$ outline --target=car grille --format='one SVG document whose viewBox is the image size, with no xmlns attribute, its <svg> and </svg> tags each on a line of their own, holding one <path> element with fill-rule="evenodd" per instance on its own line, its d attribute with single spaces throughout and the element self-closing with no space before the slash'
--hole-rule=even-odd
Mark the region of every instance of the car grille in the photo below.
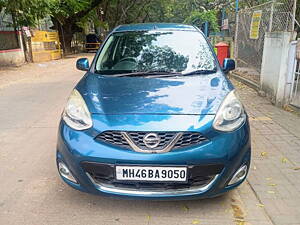
<svg viewBox="0 0 300 225">
<path fill-rule="evenodd" d="M 82 162 L 81 165 L 86 173 L 88 173 L 95 183 L 102 184 L 112 185 L 115 187 L 137 189 L 165 189 L 163 190 L 172 189 L 178 189 L 194 187 L 204 186 L 208 184 L 213 180 L 215 176 L 221 173 L 224 167 L 222 164 L 198 165 L 188 166 L 188 180 L 186 183 L 166 182 L 153 182 L 127 181 L 117 181 L 114 175 L 115 165 L 111 164 L 104 164 L 89 162 Z"/>
<path fill-rule="evenodd" d="M 96 137 L 96 141 L 97 140 L 110 144 L 117 146 L 119 146 L 125 148 L 130 148 L 129 144 L 128 143 L 125 139 L 121 133 L 122 132 L 114 131 L 106 131 L 104 132 L 103 132 L 99 135 Z"/>
<path fill-rule="evenodd" d="M 199 144 L 203 142 L 207 141 L 207 140 L 204 136 L 197 132 L 184 132 L 180 139 L 177 142 L 174 146 L 174 148 L 182 148 L 191 146 Z"/>
<path fill-rule="evenodd" d="M 177 141 L 172 147 L 171 149 L 179 149 L 201 144 L 204 142 L 208 141 L 208 139 L 198 132 L 133 132 L 131 131 L 126 133 L 138 148 L 145 151 L 150 150 L 154 150 L 158 151 L 163 150 L 171 143 L 176 136 L 180 133 L 180 137 Z M 132 148 L 124 136 L 121 131 L 104 131 L 96 137 L 96 140 L 112 145 L 128 149 L 132 149 Z M 158 145 L 154 148 L 149 148 L 144 144 L 143 138 L 150 133 L 155 133 L 159 137 L 160 141 Z"/>
</svg>

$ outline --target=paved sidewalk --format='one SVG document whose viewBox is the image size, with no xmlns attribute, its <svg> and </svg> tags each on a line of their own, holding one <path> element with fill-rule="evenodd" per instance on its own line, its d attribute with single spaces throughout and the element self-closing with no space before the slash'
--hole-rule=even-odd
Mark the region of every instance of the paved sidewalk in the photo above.
<svg viewBox="0 0 300 225">
<path fill-rule="evenodd" d="M 252 161 L 251 170 L 247 180 L 259 203 L 255 205 L 261 207 L 269 218 L 272 223 L 278 225 L 300 224 L 300 155 L 300 117 L 292 113 L 283 110 L 274 106 L 266 99 L 258 96 L 254 90 L 238 82 L 233 80 L 234 83 L 250 117 L 252 140 Z M 251 212 L 251 209 L 246 210 Z"/>
</svg>

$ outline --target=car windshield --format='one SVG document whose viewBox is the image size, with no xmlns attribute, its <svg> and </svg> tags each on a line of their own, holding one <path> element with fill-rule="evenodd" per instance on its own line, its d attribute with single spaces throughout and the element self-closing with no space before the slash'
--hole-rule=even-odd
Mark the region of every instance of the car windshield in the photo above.
<svg viewBox="0 0 300 225">
<path fill-rule="evenodd" d="M 176 31 L 139 31 L 137 32 L 125 32 L 115 33 L 110 36 L 106 42 L 96 62 L 96 72 L 102 74 L 108 75 L 113 74 L 119 74 L 143 72 L 152 72 L 189 73 L 196 71 L 212 71 L 216 69 L 215 59 L 214 58 L 211 50 L 202 34 L 198 32 Z"/>
</svg>

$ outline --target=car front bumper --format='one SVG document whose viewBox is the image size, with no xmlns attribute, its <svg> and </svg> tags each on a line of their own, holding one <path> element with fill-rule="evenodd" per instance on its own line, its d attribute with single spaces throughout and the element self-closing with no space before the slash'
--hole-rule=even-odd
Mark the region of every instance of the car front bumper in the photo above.
<svg viewBox="0 0 300 225">
<path fill-rule="evenodd" d="M 123 198 L 155 199 L 159 200 L 186 199 L 205 198 L 217 196 L 234 188 L 243 182 L 245 178 L 236 183 L 229 185 L 228 184 L 233 176 L 241 167 L 245 165 L 249 168 L 251 155 L 250 136 L 249 126 L 248 121 L 236 131 L 228 133 L 222 133 L 206 134 L 211 137 L 209 142 L 202 145 L 185 149 L 171 151 L 167 153 L 159 154 L 150 154 L 140 153 L 128 150 L 120 149 L 94 141 L 95 131 L 91 130 L 83 131 L 76 131 L 70 128 L 62 121 L 59 128 L 57 148 L 57 162 L 63 162 L 69 169 L 77 182 L 77 184 L 63 177 L 61 178 L 69 185 L 78 190 L 94 194 L 99 194 Z M 216 174 L 210 182 L 204 185 L 178 189 L 135 189 L 104 184 L 96 182 L 82 166 L 82 162 L 98 163 L 111 166 L 118 165 L 143 165 L 160 166 L 169 165 L 190 167 L 200 165 L 224 165 L 219 174 Z"/>
</svg>

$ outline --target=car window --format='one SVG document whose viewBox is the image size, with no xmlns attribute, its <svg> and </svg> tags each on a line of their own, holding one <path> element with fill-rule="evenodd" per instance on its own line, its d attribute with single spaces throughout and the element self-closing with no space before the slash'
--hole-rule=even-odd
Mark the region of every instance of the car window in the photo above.
<svg viewBox="0 0 300 225">
<path fill-rule="evenodd" d="M 176 31 L 141 31 L 139 32 L 122 32 L 113 34 L 109 37 L 96 62 L 96 71 L 100 73 L 113 74 L 131 72 L 156 71 L 179 72 L 187 73 L 196 70 L 213 70 L 217 67 L 212 52 L 203 36 L 198 32 Z"/>
</svg>

